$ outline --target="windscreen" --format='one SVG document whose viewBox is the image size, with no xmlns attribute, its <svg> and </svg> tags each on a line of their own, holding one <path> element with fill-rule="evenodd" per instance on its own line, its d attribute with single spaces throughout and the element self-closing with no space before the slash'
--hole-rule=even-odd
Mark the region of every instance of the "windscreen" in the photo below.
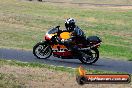
<svg viewBox="0 0 132 88">
<path fill-rule="evenodd" d="M 48 33 L 49 34 L 53 34 L 58 32 L 58 29 L 57 28 L 53 28 L 49 30 Z"/>
</svg>

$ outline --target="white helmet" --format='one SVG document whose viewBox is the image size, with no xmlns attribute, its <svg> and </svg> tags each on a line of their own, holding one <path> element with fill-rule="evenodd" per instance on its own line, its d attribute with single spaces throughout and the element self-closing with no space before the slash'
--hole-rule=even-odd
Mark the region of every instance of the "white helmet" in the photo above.
<svg viewBox="0 0 132 88">
<path fill-rule="evenodd" d="M 70 31 L 74 30 L 75 26 L 76 26 L 75 23 L 75 19 L 73 18 L 68 18 L 67 20 L 66 18 L 65 25 L 66 29 Z"/>
</svg>

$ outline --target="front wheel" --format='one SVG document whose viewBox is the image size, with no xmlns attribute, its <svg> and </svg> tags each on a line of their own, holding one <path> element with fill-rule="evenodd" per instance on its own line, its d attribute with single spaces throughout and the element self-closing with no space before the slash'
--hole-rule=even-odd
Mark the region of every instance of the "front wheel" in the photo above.
<svg viewBox="0 0 132 88">
<path fill-rule="evenodd" d="M 80 52 L 82 53 L 82 57 L 78 59 L 83 63 L 86 64 L 92 64 L 96 62 L 99 58 L 99 52 L 97 48 L 93 48 L 95 49 L 91 49 L 91 51 L 85 52 Z"/>
<path fill-rule="evenodd" d="M 51 56 L 52 55 L 52 51 L 51 47 L 47 44 L 45 43 L 47 42 L 40 42 L 36 44 L 33 48 L 33 52 L 34 56 L 35 56 L 40 59 L 45 59 Z"/>
</svg>

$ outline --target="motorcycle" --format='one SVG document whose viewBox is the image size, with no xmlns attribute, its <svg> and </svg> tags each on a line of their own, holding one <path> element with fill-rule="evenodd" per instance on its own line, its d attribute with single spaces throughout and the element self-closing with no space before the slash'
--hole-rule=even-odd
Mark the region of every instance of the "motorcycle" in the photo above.
<svg viewBox="0 0 132 88">
<path fill-rule="evenodd" d="M 61 39 L 65 40 L 70 38 L 71 36 L 71 32 L 64 31 L 60 31 L 59 27 L 61 26 L 56 26 L 58 27 L 55 27 L 49 30 L 44 37 L 44 41 L 42 41 L 36 44 L 33 48 L 33 52 L 34 56 L 35 56 L 39 59 L 46 59 L 50 57 L 52 54 L 55 58 L 56 57 L 63 59 L 79 59 L 82 63 L 87 64 L 91 64 L 96 62 L 99 58 L 99 51 L 98 49 L 102 41 L 99 37 L 95 36 L 90 36 L 85 39 L 85 44 L 76 44 L 75 42 L 75 46 L 79 47 L 78 48 L 78 52 L 81 54 L 77 55 L 79 54 L 74 54 L 74 52 L 72 51 L 66 46 L 62 43 L 59 43 L 60 39 L 63 40 Z"/>
</svg>

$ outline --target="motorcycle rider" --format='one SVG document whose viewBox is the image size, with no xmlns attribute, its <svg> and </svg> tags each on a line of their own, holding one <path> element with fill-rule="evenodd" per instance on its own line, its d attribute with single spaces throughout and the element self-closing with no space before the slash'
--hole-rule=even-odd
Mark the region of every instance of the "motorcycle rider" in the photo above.
<svg viewBox="0 0 132 88">
<path fill-rule="evenodd" d="M 78 46 L 75 45 L 77 44 L 81 44 L 86 42 L 86 37 L 84 33 L 76 24 L 76 22 L 74 18 L 68 18 L 67 20 L 66 18 L 65 25 L 66 30 L 64 31 L 71 32 L 71 38 L 65 40 L 61 40 L 61 42 L 65 43 L 63 44 L 67 46 L 67 48 L 68 48 L 75 53 L 79 52 L 78 51 Z"/>
</svg>

